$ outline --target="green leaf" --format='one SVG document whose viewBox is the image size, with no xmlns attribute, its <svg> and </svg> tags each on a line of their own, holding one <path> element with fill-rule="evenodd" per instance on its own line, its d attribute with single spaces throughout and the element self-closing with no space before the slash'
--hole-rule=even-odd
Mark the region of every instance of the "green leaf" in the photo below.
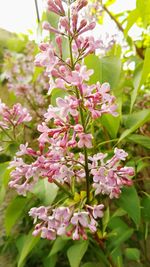
<svg viewBox="0 0 150 267">
<path fill-rule="evenodd" d="M 147 48 L 145 53 L 145 57 L 142 71 L 142 74 L 139 87 L 143 84 L 144 84 L 147 78 L 150 73 L 150 48 Z"/>
<path fill-rule="evenodd" d="M 120 116 L 115 117 L 110 114 L 104 114 L 100 119 L 102 124 L 106 129 L 108 132 L 111 138 L 115 138 L 117 137 L 118 129 L 119 131 L 120 121 Z"/>
<path fill-rule="evenodd" d="M 53 256 L 47 258 L 43 260 L 44 266 L 45 267 L 55 267 L 57 262 L 57 255 L 53 255 Z"/>
<path fill-rule="evenodd" d="M 61 238 L 63 237 L 58 237 L 55 241 L 50 252 L 49 256 L 55 255 L 56 254 L 63 249 L 66 244 L 67 244 L 68 240 L 64 239 Z"/>
<path fill-rule="evenodd" d="M 137 7 L 140 13 L 140 15 L 143 21 L 144 27 L 148 27 L 146 26 L 149 25 L 150 21 L 150 0 L 137 0 Z"/>
<path fill-rule="evenodd" d="M 79 242 L 79 240 L 77 243 L 69 248 L 67 252 L 68 260 L 69 258 L 70 267 L 79 267 L 81 261 L 84 255 L 87 250 L 88 246 L 88 241 L 83 241 Z"/>
<path fill-rule="evenodd" d="M 129 15 L 127 19 L 127 23 L 126 27 L 124 31 L 124 36 L 126 37 L 128 33 L 128 32 L 130 29 L 136 22 L 140 15 L 139 11 L 137 8 L 133 10 L 129 13 Z"/>
<path fill-rule="evenodd" d="M 5 196 L 6 190 L 10 177 L 10 170 L 8 169 L 7 168 L 9 164 L 9 162 L 3 162 L 5 163 L 1 163 L 0 166 L 0 205 L 3 201 Z"/>
<path fill-rule="evenodd" d="M 134 72 L 133 78 L 133 82 L 134 88 L 131 94 L 131 102 L 130 109 L 130 113 L 132 112 L 133 106 L 134 104 L 138 93 L 139 87 L 140 82 L 142 73 L 143 63 L 142 61 L 141 63 L 139 63 Z"/>
<path fill-rule="evenodd" d="M 132 228 L 130 229 L 129 229 L 124 232 L 120 235 L 119 236 L 116 241 L 115 241 L 113 245 L 114 245 L 115 248 L 119 246 L 123 243 L 130 238 L 134 231 Z"/>
<path fill-rule="evenodd" d="M 80 267 L 101 267 L 102 265 L 98 263 L 94 262 L 88 262 L 84 264 Z"/>
<path fill-rule="evenodd" d="M 144 147 L 148 149 L 150 149 L 150 137 L 136 134 L 133 134 L 129 136 L 128 139 L 129 140 L 135 143 L 139 144 Z"/>
<path fill-rule="evenodd" d="M 62 89 L 55 88 L 55 90 L 54 88 L 51 94 L 51 104 L 54 106 L 56 106 L 56 101 L 57 97 L 59 97 L 64 98 L 67 94 L 68 96 L 68 93 Z"/>
<path fill-rule="evenodd" d="M 5 219 L 5 227 L 7 235 L 9 235 L 12 228 L 15 224 L 17 220 L 23 212 L 23 210 L 25 207 L 27 202 L 27 198 L 20 196 L 18 196 L 14 199 L 13 199 L 9 205 L 6 210 Z"/>
<path fill-rule="evenodd" d="M 111 254 L 113 260 L 117 267 L 123 267 L 123 262 L 122 251 L 120 247 L 116 247 Z"/>
<path fill-rule="evenodd" d="M 49 205 L 53 202 L 57 195 L 58 189 L 58 188 L 55 184 L 51 183 L 49 183 L 47 179 L 42 179 L 44 180 L 39 180 L 37 184 L 35 186 L 33 191 L 32 189 L 33 194 L 37 196 L 37 198 L 41 200 L 43 205 Z"/>
<path fill-rule="evenodd" d="M 139 225 L 141 216 L 140 201 L 136 190 L 134 186 L 131 187 L 122 189 L 122 193 L 120 197 L 117 202 L 121 208 L 122 208 L 127 212 L 129 217 L 134 221 L 137 226 Z"/>
<path fill-rule="evenodd" d="M 142 199 L 141 204 L 142 220 L 143 218 L 146 222 L 150 222 L 150 197 L 146 196 L 145 195 Z"/>
<path fill-rule="evenodd" d="M 114 213 L 112 216 L 113 217 L 117 217 L 115 216 L 120 217 L 126 215 L 126 211 L 124 209 L 120 208 L 118 208 Z"/>
<path fill-rule="evenodd" d="M 150 48 L 147 48 L 145 54 L 144 64 L 139 64 L 139 66 L 138 66 L 136 71 L 135 74 L 134 81 L 135 79 L 134 89 L 131 96 L 131 105 L 130 110 L 131 112 L 136 99 L 138 91 L 140 88 L 145 82 L 150 72 Z M 141 69 L 142 67 L 142 71 Z"/>
<path fill-rule="evenodd" d="M 112 90 L 115 89 L 116 89 L 117 85 L 118 85 L 121 72 L 121 61 L 119 57 L 115 56 L 107 56 L 109 57 L 104 57 L 100 60 L 101 64 L 101 82 L 109 82 L 110 85 Z"/>
<path fill-rule="evenodd" d="M 92 69 L 94 70 L 94 74 L 90 77 L 90 82 L 88 83 L 92 84 L 97 83 L 97 81 L 101 82 L 102 73 L 101 72 L 101 65 L 99 57 L 93 54 L 89 55 L 85 58 L 85 64 L 87 65 L 88 69 Z"/>
<path fill-rule="evenodd" d="M 104 233 L 107 227 L 110 217 L 109 205 L 108 207 L 104 213 L 104 215 L 102 219 L 103 229 L 103 233 Z"/>
<path fill-rule="evenodd" d="M 139 261 L 140 259 L 140 253 L 139 249 L 135 248 L 126 248 L 125 251 L 125 256 L 130 260 Z"/>
<path fill-rule="evenodd" d="M 114 253 L 116 249 L 118 249 L 119 246 L 127 240 L 128 240 L 133 233 L 134 230 L 131 228 L 129 228 L 127 224 L 119 217 L 112 217 L 110 221 L 108 226 L 112 231 L 113 234 L 109 237 L 108 248 L 109 251 L 111 251 L 111 253 Z"/>
<path fill-rule="evenodd" d="M 17 267 L 22 267 L 24 265 L 24 261 L 25 261 L 28 255 L 31 251 L 36 245 L 39 241 L 40 239 L 39 237 L 35 237 L 32 235 L 32 231 L 30 231 L 28 235 L 24 238 L 24 243 L 21 251 L 19 255 L 18 263 Z"/>
<path fill-rule="evenodd" d="M 105 4 L 105 6 L 109 6 L 115 3 L 117 1 L 115 0 L 107 0 Z"/>
<path fill-rule="evenodd" d="M 150 110 L 146 109 L 143 110 L 138 112 L 136 112 L 127 116 L 125 116 L 125 120 L 124 121 L 126 128 L 130 128 L 124 131 L 119 139 L 118 144 L 121 141 L 136 130 L 140 127 L 145 123 L 150 120 Z"/>
<path fill-rule="evenodd" d="M 85 59 L 85 64 L 87 65 L 88 69 L 94 69 L 94 73 L 91 77 L 90 80 L 90 84 L 96 83 L 98 80 L 100 83 L 109 82 L 112 89 L 116 89 L 115 88 L 118 84 L 121 72 L 121 61 L 119 57 L 115 56 L 107 56 L 100 59 L 96 56 L 92 54 L 92 55 L 87 56 Z"/>
</svg>

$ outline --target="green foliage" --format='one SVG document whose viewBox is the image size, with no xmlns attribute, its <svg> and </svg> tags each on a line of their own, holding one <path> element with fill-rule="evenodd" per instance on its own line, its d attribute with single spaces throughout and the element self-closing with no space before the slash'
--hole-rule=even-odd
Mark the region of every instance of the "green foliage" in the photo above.
<svg viewBox="0 0 150 267">
<path fill-rule="evenodd" d="M 7 208 L 5 218 L 5 227 L 7 235 L 9 235 L 12 228 L 15 224 L 17 220 L 23 212 L 24 209 L 27 203 L 27 198 L 19 196 L 18 196 L 14 198 L 11 202 Z"/>
<path fill-rule="evenodd" d="M 67 254 L 69 261 L 71 267 L 79 267 L 81 261 L 84 255 L 87 250 L 88 246 L 88 241 L 82 241 L 80 242 L 79 242 L 72 246 L 68 249 Z"/>
<path fill-rule="evenodd" d="M 126 38 L 128 34 L 128 32 L 130 29 L 136 22 L 139 17 L 140 13 L 139 15 L 139 10 L 137 9 L 135 9 L 131 11 L 127 19 L 127 25 L 124 31 L 124 34 Z"/>
<path fill-rule="evenodd" d="M 90 55 L 86 57 L 85 62 L 85 63 L 89 69 L 94 69 L 94 73 L 91 78 L 90 80 L 90 84 L 96 83 L 98 80 L 101 84 L 102 83 L 109 81 L 111 88 L 111 89 L 115 89 L 118 84 L 120 76 L 121 70 L 121 61 L 119 57 L 115 56 L 110 56 L 104 57 L 100 59 L 96 56 L 94 55 Z"/>
<path fill-rule="evenodd" d="M 124 131 L 120 137 L 118 142 L 120 142 L 129 135 L 134 132 L 140 127 L 146 123 L 146 122 L 150 120 L 150 111 L 148 109 L 144 109 L 146 110 L 139 111 L 126 116 L 124 118 L 125 127 L 128 128 L 128 129 Z"/>
<path fill-rule="evenodd" d="M 140 251 L 136 248 L 127 248 L 125 251 L 125 255 L 129 260 L 138 261 L 140 260 Z"/>
<path fill-rule="evenodd" d="M 142 146 L 148 149 L 150 149 L 150 137 L 137 134 L 133 134 L 129 136 L 128 139 L 129 140 L 132 142 L 133 142 Z"/>
<path fill-rule="evenodd" d="M 131 188 L 126 188 L 122 189 L 122 193 L 120 199 L 118 201 L 119 206 L 125 210 L 129 216 L 134 221 L 137 226 L 140 224 L 141 212 L 140 202 L 139 199 L 136 189 L 133 187 L 129 187 Z M 126 204 L 129 203 L 129 205 Z"/>
<path fill-rule="evenodd" d="M 34 237 L 32 234 L 32 231 L 30 231 L 27 236 L 24 237 L 23 243 L 19 253 L 18 262 L 17 267 L 22 267 L 24 266 L 24 262 L 26 259 L 28 255 L 31 251 L 37 244 L 39 242 L 39 238 L 38 237 Z"/>
</svg>

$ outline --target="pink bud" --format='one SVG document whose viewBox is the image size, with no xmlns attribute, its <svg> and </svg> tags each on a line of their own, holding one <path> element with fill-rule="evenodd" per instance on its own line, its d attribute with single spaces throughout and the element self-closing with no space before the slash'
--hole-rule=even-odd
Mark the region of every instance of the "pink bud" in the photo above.
<svg viewBox="0 0 150 267">
<path fill-rule="evenodd" d="M 62 56 L 62 37 L 60 36 L 56 36 L 56 38 L 55 39 L 59 50 L 60 56 L 61 58 Z"/>
<path fill-rule="evenodd" d="M 78 12 L 80 10 L 88 4 L 88 1 L 86 0 L 79 0 L 76 8 Z"/>
<path fill-rule="evenodd" d="M 79 133 L 83 132 L 83 126 L 80 124 L 78 124 L 74 126 L 74 130 Z"/>
</svg>

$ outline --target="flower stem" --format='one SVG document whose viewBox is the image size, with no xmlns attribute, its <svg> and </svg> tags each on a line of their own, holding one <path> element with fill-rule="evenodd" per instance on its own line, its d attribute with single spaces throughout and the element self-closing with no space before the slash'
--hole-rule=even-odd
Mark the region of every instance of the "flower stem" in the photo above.
<svg viewBox="0 0 150 267">
<path fill-rule="evenodd" d="M 85 166 L 84 166 L 86 177 L 86 191 L 87 199 L 87 203 L 89 203 L 90 195 L 90 178 L 88 164 L 88 156 L 87 149 L 84 145 L 84 152 Z M 80 101 L 80 94 L 78 89 L 76 85 L 75 89 L 77 98 L 79 101 L 79 109 L 81 121 L 85 134 L 86 132 L 86 127 L 84 119 L 84 116 L 82 108 Z M 72 38 L 69 34 L 68 38 L 69 44 L 70 57 L 71 65 L 71 69 L 74 70 L 74 66 L 75 66 L 73 58 L 72 47 Z M 69 5 L 68 10 L 68 14 L 69 24 L 70 22 L 70 0 L 68 2 Z"/>
<path fill-rule="evenodd" d="M 94 237 L 101 249 L 105 255 L 107 254 L 106 251 L 103 240 L 100 239 L 97 233 L 96 234 L 95 232 Z M 109 261 L 110 265 L 110 267 L 117 267 L 116 264 L 115 265 L 110 255 L 107 255 L 107 260 Z"/>
</svg>

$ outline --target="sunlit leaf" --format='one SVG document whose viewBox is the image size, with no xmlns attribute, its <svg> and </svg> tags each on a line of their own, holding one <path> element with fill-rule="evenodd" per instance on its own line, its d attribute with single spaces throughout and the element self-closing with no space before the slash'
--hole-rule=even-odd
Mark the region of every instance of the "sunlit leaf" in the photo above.
<svg viewBox="0 0 150 267">
<path fill-rule="evenodd" d="M 132 10 L 129 14 L 129 15 L 127 19 L 127 24 L 125 29 L 124 32 L 125 38 L 127 36 L 128 32 L 130 29 L 136 22 L 140 14 L 139 15 L 139 10 L 137 9 Z"/>
<path fill-rule="evenodd" d="M 131 112 L 136 99 L 138 91 L 140 88 L 145 82 L 147 78 L 149 73 L 150 73 L 150 48 L 147 48 L 145 53 L 145 57 L 143 67 L 141 72 L 141 64 L 139 67 L 137 74 L 137 81 L 132 94 L 131 97 L 131 106 L 130 110 Z"/>
<path fill-rule="evenodd" d="M 94 73 L 91 77 L 90 80 L 90 84 L 96 83 L 98 81 L 102 83 L 105 82 L 109 82 L 111 87 L 111 89 L 115 89 L 119 81 L 121 70 L 121 61 L 119 57 L 115 56 L 107 56 L 100 59 L 96 56 L 94 55 L 90 55 L 86 57 L 85 62 L 85 63 L 89 69 L 94 69 Z"/>
</svg>

